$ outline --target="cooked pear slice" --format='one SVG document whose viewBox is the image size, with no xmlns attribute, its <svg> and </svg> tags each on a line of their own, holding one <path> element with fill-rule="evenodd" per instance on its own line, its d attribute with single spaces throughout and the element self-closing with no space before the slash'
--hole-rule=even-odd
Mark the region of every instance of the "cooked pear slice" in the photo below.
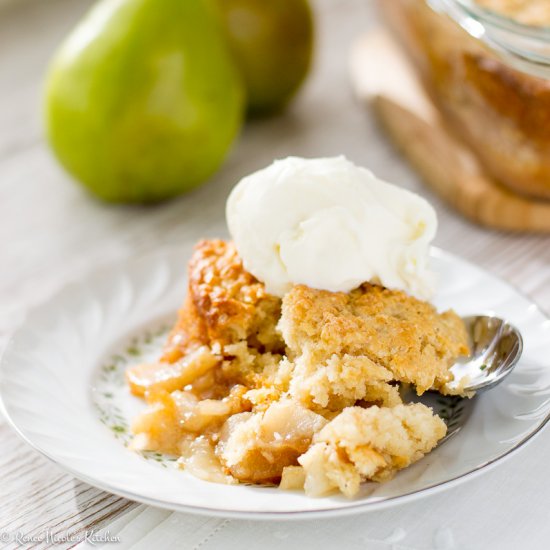
<svg viewBox="0 0 550 550">
<path fill-rule="evenodd" d="M 213 354 L 208 346 L 202 346 L 175 363 L 162 363 L 140 364 L 129 368 L 126 372 L 126 379 L 132 393 L 140 397 L 160 391 L 172 392 L 183 388 L 218 365 L 221 361 L 220 357 Z"/>
</svg>

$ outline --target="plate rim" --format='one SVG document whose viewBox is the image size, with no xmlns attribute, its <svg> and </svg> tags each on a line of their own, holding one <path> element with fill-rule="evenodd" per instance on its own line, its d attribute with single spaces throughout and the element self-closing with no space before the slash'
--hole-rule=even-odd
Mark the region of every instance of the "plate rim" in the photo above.
<svg viewBox="0 0 550 550">
<path fill-rule="evenodd" d="M 469 481 L 503 463 L 523 449 L 539 435 L 550 421 L 550 411 L 533 430 L 512 447 L 502 454 L 477 466 L 469 471 L 444 481 L 406 493 L 389 497 L 383 497 L 379 500 L 358 502 L 344 507 L 329 507 L 324 509 L 288 511 L 225 510 L 220 508 L 176 503 L 144 496 L 138 493 L 112 486 L 98 478 L 90 477 L 66 464 L 53 454 L 44 450 L 19 428 L 6 407 L 3 394 L 3 377 L 7 355 L 13 344 L 18 333 L 23 330 L 28 316 L 37 310 L 47 307 L 49 303 L 54 301 L 70 286 L 83 283 L 93 276 L 97 276 L 114 268 L 126 265 L 130 261 L 141 261 L 146 258 L 163 257 L 182 250 L 183 246 L 173 245 L 143 253 L 132 258 L 125 258 L 88 271 L 81 277 L 65 283 L 45 300 L 27 311 L 22 321 L 11 334 L 0 358 L 0 411 L 4 416 L 6 422 L 26 444 L 63 470 L 78 479 L 94 487 L 132 501 L 164 509 L 204 516 L 254 520 L 294 520 L 313 519 L 325 517 L 340 517 L 386 509 L 439 493 L 465 482 Z M 546 321 L 550 321 L 550 317 L 540 305 L 513 284 L 466 259 L 437 247 L 431 246 L 430 251 L 431 257 L 457 262 L 480 271 L 497 279 L 531 304 Z"/>
</svg>

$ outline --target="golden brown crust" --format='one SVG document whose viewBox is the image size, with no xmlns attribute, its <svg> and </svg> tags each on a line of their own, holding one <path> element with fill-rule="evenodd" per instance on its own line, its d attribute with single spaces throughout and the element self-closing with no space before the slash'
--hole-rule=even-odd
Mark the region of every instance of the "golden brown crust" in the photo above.
<svg viewBox="0 0 550 550">
<path fill-rule="evenodd" d="M 425 81 L 427 88 L 445 116 L 445 123 L 471 147 L 491 176 L 514 191 L 540 198 L 550 198 L 550 83 L 542 79 L 519 72 L 507 66 L 479 42 L 472 38 L 449 19 L 432 11 L 423 0 L 398 0 L 387 2 L 380 0 L 379 3 L 397 37 L 403 42 Z"/>
<path fill-rule="evenodd" d="M 294 356 L 306 356 L 311 364 L 320 365 L 328 364 L 335 355 L 348 364 L 361 357 L 392 374 L 394 380 L 414 384 L 420 393 L 432 388 L 438 388 L 451 379 L 449 368 L 455 361 L 457 357 L 469 353 L 467 335 L 461 319 L 451 310 L 440 315 L 431 304 L 416 299 L 400 291 L 387 289 L 376 285 L 365 284 L 350 293 L 335 293 L 313 289 L 300 285 L 295 286 L 284 298 L 282 319 L 280 325 L 285 341 Z M 378 381 L 387 380 L 382 371 Z"/>
<path fill-rule="evenodd" d="M 212 346 L 216 344 L 223 346 L 245 340 L 258 347 L 264 347 L 272 352 L 272 348 L 281 347 L 281 343 L 276 337 L 274 327 L 280 311 L 280 299 L 268 294 L 263 284 L 245 270 L 233 243 L 217 240 L 202 240 L 195 246 L 194 253 L 189 263 L 189 272 L 188 294 L 179 315 L 178 322 L 171 332 L 162 361 L 174 362 L 190 351 L 202 345 Z M 267 325 L 271 315 L 275 319 L 271 328 Z"/>
<path fill-rule="evenodd" d="M 449 368 L 459 356 L 468 353 L 466 332 L 460 319 L 452 311 L 439 315 L 433 306 L 400 292 L 366 284 L 348 294 L 316 290 L 299 284 L 286 295 L 281 316 L 281 301 L 265 292 L 264 285 L 245 270 L 233 244 L 219 240 L 199 242 L 189 264 L 189 291 L 177 323 L 170 336 L 162 361 L 172 363 L 207 345 L 222 362 L 213 374 L 220 385 L 243 384 L 251 388 L 264 388 L 274 398 L 290 388 L 291 395 L 317 410 L 337 411 L 360 400 L 392 407 L 401 401 L 394 380 L 414 384 L 420 394 L 430 388 L 439 388 L 451 378 Z M 277 365 L 286 350 L 290 367 L 281 370 Z"/>
</svg>

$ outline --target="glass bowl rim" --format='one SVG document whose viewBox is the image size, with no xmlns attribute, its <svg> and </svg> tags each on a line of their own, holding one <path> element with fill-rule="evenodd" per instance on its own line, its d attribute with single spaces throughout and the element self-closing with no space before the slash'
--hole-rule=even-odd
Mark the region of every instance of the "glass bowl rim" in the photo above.
<svg viewBox="0 0 550 550">
<path fill-rule="evenodd" d="M 463 14 L 471 18 L 484 26 L 490 26 L 500 30 L 514 33 L 526 38 L 536 39 L 546 41 L 550 44 L 550 23 L 543 25 L 535 25 L 521 22 L 511 17 L 481 6 L 476 3 L 475 0 L 429 0 L 430 4 L 437 6 L 452 4 L 452 7 L 457 8 L 463 12 Z"/>
</svg>

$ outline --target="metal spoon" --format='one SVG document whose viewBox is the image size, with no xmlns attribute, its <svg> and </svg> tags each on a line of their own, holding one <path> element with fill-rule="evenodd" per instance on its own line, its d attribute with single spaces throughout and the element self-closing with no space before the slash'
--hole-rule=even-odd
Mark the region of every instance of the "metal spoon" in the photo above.
<svg viewBox="0 0 550 550">
<path fill-rule="evenodd" d="M 465 392 L 479 392 L 488 390 L 501 382 L 504 378 L 510 374 L 520 358 L 523 348 L 522 337 L 518 330 L 506 321 L 496 317 L 486 316 L 472 316 L 463 318 L 470 339 L 471 356 L 459 361 L 450 369 L 454 376 L 455 380 L 448 384 L 449 388 L 455 387 L 465 375 L 469 378 L 464 387 Z"/>
<path fill-rule="evenodd" d="M 494 387 L 510 374 L 520 358 L 523 348 L 523 341 L 520 332 L 505 320 L 490 316 L 470 316 L 463 318 L 470 340 L 471 355 L 457 362 L 451 369 L 455 380 L 448 384 L 449 390 L 460 385 L 464 376 L 468 378 L 462 389 L 466 394 L 470 392 L 478 394 Z M 458 432 L 467 420 L 472 406 L 471 399 L 454 396 L 447 396 L 434 392 L 427 392 L 421 396 L 417 396 L 414 392 L 409 390 L 404 398 L 407 402 L 421 402 L 430 407 L 446 421 L 448 429 L 447 434 L 439 443 L 440 444 Z"/>
</svg>

